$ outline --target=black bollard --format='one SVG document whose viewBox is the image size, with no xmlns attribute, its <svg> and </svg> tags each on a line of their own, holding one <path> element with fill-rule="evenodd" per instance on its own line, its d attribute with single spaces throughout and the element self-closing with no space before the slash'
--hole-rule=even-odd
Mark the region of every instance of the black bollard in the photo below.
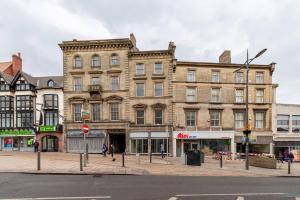
<svg viewBox="0 0 300 200">
<path fill-rule="evenodd" d="M 152 151 L 150 151 L 150 163 L 152 163 Z"/>
<path fill-rule="evenodd" d="M 291 161 L 292 160 L 288 159 L 288 174 L 292 173 L 291 172 Z"/>
<path fill-rule="evenodd" d="M 89 160 L 88 153 L 88 149 L 89 151 L 88 147 L 88 143 L 86 143 L 86 159 L 88 164 L 88 158 Z"/>
<path fill-rule="evenodd" d="M 221 154 L 220 161 L 220 167 L 221 169 L 223 165 L 223 161 L 222 156 Z"/>
<path fill-rule="evenodd" d="M 122 155 L 122 167 L 125 167 L 125 152 L 123 152 Z"/>
<path fill-rule="evenodd" d="M 41 167 L 41 158 L 40 151 L 38 151 L 37 154 L 37 170 L 40 171 Z"/>
<path fill-rule="evenodd" d="M 83 171 L 83 161 L 82 157 L 83 157 L 82 153 L 78 154 L 80 155 L 80 171 Z"/>
</svg>

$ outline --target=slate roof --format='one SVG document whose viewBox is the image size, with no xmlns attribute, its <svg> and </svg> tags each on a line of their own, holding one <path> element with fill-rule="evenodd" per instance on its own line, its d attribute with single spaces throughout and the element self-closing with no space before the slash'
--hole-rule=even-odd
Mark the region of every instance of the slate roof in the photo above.
<svg viewBox="0 0 300 200">
<path fill-rule="evenodd" d="M 36 81 L 36 87 L 37 85 L 36 89 L 51 88 L 63 88 L 63 76 L 46 76 L 44 77 L 34 77 Z M 49 81 L 52 80 L 54 82 L 54 86 L 52 87 L 48 87 L 48 81 Z"/>
</svg>

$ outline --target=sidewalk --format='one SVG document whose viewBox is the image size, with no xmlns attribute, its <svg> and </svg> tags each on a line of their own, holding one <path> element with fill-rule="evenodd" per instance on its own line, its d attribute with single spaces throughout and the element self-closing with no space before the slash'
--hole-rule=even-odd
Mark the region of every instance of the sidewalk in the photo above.
<svg viewBox="0 0 300 200">
<path fill-rule="evenodd" d="M 280 169 L 267 169 L 254 167 L 250 166 L 249 172 L 244 169 L 245 165 L 244 161 L 234 160 L 224 160 L 222 170 L 220 167 L 220 160 L 215 160 L 210 157 L 205 157 L 205 163 L 200 166 L 187 166 L 182 164 L 180 158 L 169 157 L 162 160 L 159 156 L 152 156 L 152 163 L 149 162 L 149 156 L 145 156 L 125 155 L 125 167 L 122 167 L 122 155 L 118 154 L 115 157 L 117 161 L 113 162 L 110 155 L 104 157 L 98 154 L 89 154 L 89 162 L 82 172 L 80 171 L 79 154 L 61 153 L 41 153 L 41 170 L 37 172 L 37 153 L 27 152 L 0 152 L 0 172 L 40 173 L 61 174 L 119 174 L 123 175 L 127 174 L 138 175 L 167 175 L 190 176 L 249 176 L 253 177 L 282 176 L 288 176 L 287 169 L 287 163 L 283 164 Z M 293 163 L 290 176 L 300 176 L 300 163 Z"/>
</svg>

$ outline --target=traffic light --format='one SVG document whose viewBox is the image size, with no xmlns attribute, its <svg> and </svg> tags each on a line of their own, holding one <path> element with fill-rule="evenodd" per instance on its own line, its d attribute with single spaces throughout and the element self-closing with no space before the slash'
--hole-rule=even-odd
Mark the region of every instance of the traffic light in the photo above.
<svg viewBox="0 0 300 200">
<path fill-rule="evenodd" d="M 251 130 L 245 130 L 243 131 L 244 135 L 248 135 L 251 134 Z"/>
</svg>

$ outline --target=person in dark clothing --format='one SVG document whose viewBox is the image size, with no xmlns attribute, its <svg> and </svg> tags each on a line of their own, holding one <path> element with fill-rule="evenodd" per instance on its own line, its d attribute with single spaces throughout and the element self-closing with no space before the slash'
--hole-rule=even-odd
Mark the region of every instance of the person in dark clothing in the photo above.
<svg viewBox="0 0 300 200">
<path fill-rule="evenodd" d="M 111 155 L 113 159 L 111 160 L 113 161 L 117 160 L 114 158 L 114 154 L 115 148 L 114 144 L 112 144 L 110 145 L 111 149 Z"/>
<path fill-rule="evenodd" d="M 281 151 L 280 151 L 278 157 L 278 159 L 282 164 L 284 160 L 284 157 Z"/>
<path fill-rule="evenodd" d="M 160 146 L 161 158 L 163 159 L 165 157 L 164 152 L 165 152 L 164 145 L 162 143 Z"/>
<path fill-rule="evenodd" d="M 39 143 L 36 139 L 33 145 L 34 145 L 34 152 L 38 152 Z"/>
<path fill-rule="evenodd" d="M 289 152 L 288 157 L 288 158 L 291 162 L 292 163 L 293 163 L 294 157 L 293 153 L 291 152 Z"/>
<path fill-rule="evenodd" d="M 107 144 L 103 144 L 102 149 L 103 156 L 107 157 L 106 156 L 106 152 L 107 154 L 108 149 L 106 145 Z"/>
</svg>

